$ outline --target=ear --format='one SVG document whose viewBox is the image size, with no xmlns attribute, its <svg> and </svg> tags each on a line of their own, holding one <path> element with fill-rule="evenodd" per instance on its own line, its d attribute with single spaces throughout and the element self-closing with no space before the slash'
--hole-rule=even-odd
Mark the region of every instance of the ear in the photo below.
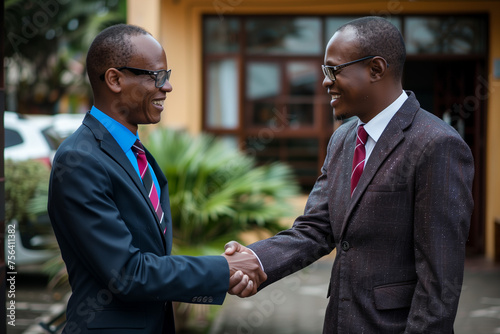
<svg viewBox="0 0 500 334">
<path fill-rule="evenodd" d="M 110 68 L 105 72 L 104 77 L 104 79 L 105 83 L 112 92 L 117 93 L 121 92 L 122 86 L 121 88 L 122 78 L 122 73 L 114 68 Z"/>
<path fill-rule="evenodd" d="M 381 80 L 386 74 L 388 65 L 384 58 L 380 57 L 376 57 L 372 58 L 370 65 L 370 77 L 372 82 L 375 82 Z"/>
</svg>

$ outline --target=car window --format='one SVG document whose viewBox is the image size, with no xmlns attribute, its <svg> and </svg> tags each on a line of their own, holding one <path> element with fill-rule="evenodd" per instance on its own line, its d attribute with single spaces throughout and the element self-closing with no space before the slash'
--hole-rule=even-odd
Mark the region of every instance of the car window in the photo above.
<svg viewBox="0 0 500 334">
<path fill-rule="evenodd" d="M 56 150 L 62 142 L 62 138 L 60 138 L 52 127 L 50 127 L 43 130 L 42 129 L 42 133 L 49 145 L 52 150 Z"/>
<path fill-rule="evenodd" d="M 22 136 L 16 131 L 11 129 L 5 128 L 5 148 L 17 145 L 24 143 L 23 142 Z"/>
</svg>

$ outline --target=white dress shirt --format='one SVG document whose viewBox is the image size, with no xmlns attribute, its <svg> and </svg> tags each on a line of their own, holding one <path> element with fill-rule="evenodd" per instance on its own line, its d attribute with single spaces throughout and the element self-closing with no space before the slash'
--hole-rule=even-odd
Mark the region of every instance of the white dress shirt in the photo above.
<svg viewBox="0 0 500 334">
<path fill-rule="evenodd" d="M 373 118 L 369 122 L 365 124 L 359 120 L 357 126 L 364 124 L 364 128 L 368 134 L 368 138 L 365 147 L 366 154 L 365 163 L 365 167 L 367 163 L 372 151 L 381 135 L 392 118 L 395 114 L 401 107 L 404 103 L 408 97 L 405 91 L 402 91 L 401 95 L 392 103 Z"/>
</svg>

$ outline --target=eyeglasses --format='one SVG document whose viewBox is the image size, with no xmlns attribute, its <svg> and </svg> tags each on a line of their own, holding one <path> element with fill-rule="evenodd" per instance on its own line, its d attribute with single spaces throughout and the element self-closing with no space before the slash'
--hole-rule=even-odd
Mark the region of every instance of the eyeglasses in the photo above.
<svg viewBox="0 0 500 334">
<path fill-rule="evenodd" d="M 344 68 L 350 65 L 369 59 L 376 57 L 377 56 L 368 56 L 357 60 L 334 66 L 330 66 L 322 65 L 322 68 L 324 75 L 332 81 L 336 81 L 336 78 L 335 73 Z"/>
<path fill-rule="evenodd" d="M 159 88 L 163 87 L 166 81 L 170 79 L 171 73 L 171 69 L 167 70 L 163 70 L 153 71 L 124 66 L 122 67 L 115 68 L 116 70 L 121 71 L 126 69 L 136 75 L 149 75 L 155 78 L 155 87 Z M 104 81 L 104 75 L 106 74 L 102 74 L 100 77 L 101 80 Z"/>
</svg>

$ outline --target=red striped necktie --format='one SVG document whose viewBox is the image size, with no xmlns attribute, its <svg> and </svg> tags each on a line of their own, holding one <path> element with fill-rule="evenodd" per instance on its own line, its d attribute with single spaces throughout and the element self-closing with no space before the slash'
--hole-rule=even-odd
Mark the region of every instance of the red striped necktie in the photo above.
<svg viewBox="0 0 500 334">
<path fill-rule="evenodd" d="M 166 225 L 164 221 L 164 214 L 161 206 L 160 201 L 156 187 L 152 177 L 146 157 L 144 148 L 142 144 L 138 138 L 132 147 L 132 150 L 135 154 L 137 159 L 139 171 L 145 188 L 149 196 L 151 202 L 159 219 L 160 223 L 160 227 L 165 235 L 166 229 Z"/>
<path fill-rule="evenodd" d="M 368 136 L 363 124 L 358 127 L 356 145 L 353 160 L 351 179 L 351 198 L 353 193 L 356 188 L 364 168 L 366 155 L 365 146 Z"/>
</svg>

